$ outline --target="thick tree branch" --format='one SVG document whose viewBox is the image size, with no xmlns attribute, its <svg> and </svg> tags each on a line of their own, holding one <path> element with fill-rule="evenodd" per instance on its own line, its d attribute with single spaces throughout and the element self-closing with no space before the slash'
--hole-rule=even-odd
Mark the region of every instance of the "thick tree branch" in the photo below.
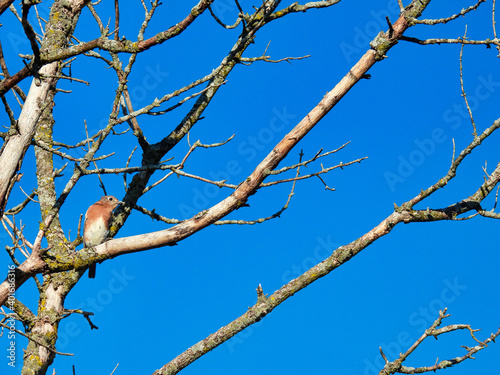
<svg viewBox="0 0 500 375">
<path fill-rule="evenodd" d="M 0 15 L 15 1 L 13 0 L 0 0 Z"/>
<path fill-rule="evenodd" d="M 44 108 L 44 104 L 48 94 L 49 89 L 53 83 L 53 79 L 49 78 L 44 80 L 38 85 L 33 81 L 29 92 L 18 120 L 17 128 L 17 132 L 6 139 L 0 155 L 0 215 L 3 213 L 10 193 L 15 183 L 15 175 L 20 168 L 26 151 L 30 145 L 35 132 L 37 123 Z M 57 69 L 57 63 L 52 63 L 41 68 L 40 74 L 45 74 L 54 75 Z"/>
</svg>

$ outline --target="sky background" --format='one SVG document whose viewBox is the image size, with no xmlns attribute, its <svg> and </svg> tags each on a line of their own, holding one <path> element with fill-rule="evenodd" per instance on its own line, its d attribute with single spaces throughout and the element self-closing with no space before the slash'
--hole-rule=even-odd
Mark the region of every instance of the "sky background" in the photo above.
<svg viewBox="0 0 500 375">
<path fill-rule="evenodd" d="M 197 342 L 238 317 L 256 302 L 256 288 L 260 284 L 268 295 L 325 258 L 337 247 L 351 242 L 382 222 L 398 206 L 448 173 L 455 141 L 457 153 L 471 141 L 472 128 L 460 92 L 459 45 L 423 46 L 401 42 L 370 70 L 371 79 L 360 81 L 279 165 L 296 164 L 301 149 L 309 159 L 320 149 L 327 151 L 351 142 L 345 149 L 320 161 L 325 167 L 367 156 L 363 162 L 322 177 L 336 191 L 326 191 L 319 178 L 298 182 L 289 208 L 277 219 L 255 226 L 211 226 L 174 246 L 123 256 L 97 266 L 97 279 L 82 278 L 66 300 L 66 308 L 79 308 L 96 313 L 92 320 L 100 329 L 92 331 L 83 317 L 74 315 L 61 322 L 57 350 L 76 354 L 73 357 L 58 356 L 53 366 L 58 374 L 70 374 L 75 364 L 77 374 L 110 374 L 118 362 L 117 374 L 150 374 Z M 443 324 L 471 324 L 482 341 L 500 326 L 498 221 L 478 217 L 468 221 L 402 224 L 338 269 L 290 298 L 266 317 L 183 370 L 182 374 L 327 373 L 354 375 L 376 374 L 383 367 L 379 346 L 392 361 L 427 329 L 445 306 L 452 315 Z M 331 8 L 290 15 L 263 27 L 244 57 L 261 56 L 270 41 L 267 53 L 274 59 L 310 55 L 308 59 L 277 64 L 259 62 L 235 68 L 190 135 L 191 142 L 216 143 L 237 134 L 225 147 L 197 150 L 188 161 L 185 171 L 236 184 L 244 180 L 280 139 L 329 92 L 363 54 L 376 34 L 387 29 L 386 15 L 394 22 L 398 18 L 397 1 L 343 1 Z M 141 54 L 128 86 L 136 109 L 211 72 L 229 51 L 241 30 L 224 30 L 206 12 L 181 36 Z M 91 82 L 90 86 L 60 81 L 60 87 L 73 93 L 57 95 L 55 139 L 70 144 L 85 139 L 84 119 L 91 133 L 105 126 L 114 96 L 117 76 L 96 59 L 80 58 L 72 64 L 72 76 Z M 479 133 L 497 120 L 500 78 L 496 48 L 466 46 L 463 58 L 465 86 Z M 167 217 L 186 219 L 226 197 L 232 192 L 184 178 L 170 178 L 137 203 Z M 494 134 L 461 165 L 455 179 L 416 208 L 443 208 L 473 194 L 483 181 L 485 161 L 490 173 L 498 162 L 500 134 Z M 404 34 L 421 38 L 463 36 L 467 24 L 467 35 L 474 39 L 492 38 L 491 0 L 470 14 L 446 25 L 413 27 Z M 467 332 L 458 332 L 427 341 L 404 363 L 408 366 L 432 366 L 436 361 L 464 355 L 463 345 L 476 345 Z M 68 198 L 60 213 L 65 232 L 75 239 L 79 216 L 102 195 L 96 175 L 83 178 Z M 249 220 L 274 214 L 285 204 L 291 185 L 262 189 L 248 200 L 250 205 L 228 217 Z M 31 53 L 21 28 L 9 11 L 1 16 L 0 38 L 11 74 L 24 66 L 17 53 Z M 448 374 L 492 373 L 498 366 L 500 346 L 493 344 L 470 360 L 444 371 Z M 166 1 L 158 10 L 146 35 L 151 36 L 184 18 L 196 1 Z M 156 142 L 177 125 L 189 108 L 189 103 L 164 117 L 140 117 L 140 124 L 150 142 Z M 111 137 L 98 154 L 116 153 L 113 157 L 99 163 L 99 167 L 123 166 L 136 141 L 131 133 Z M 138 1 L 121 8 L 123 20 L 120 35 L 133 40 L 143 19 L 142 5 Z M 118 234 L 118 238 L 167 228 L 135 211 Z M 33 150 L 29 151 L 22 166 L 23 178 L 12 192 L 10 207 L 24 199 L 19 186 L 28 192 L 35 187 Z M 474 1 L 433 1 L 424 14 L 424 18 L 442 18 L 458 12 Z M 82 41 L 97 38 L 100 32 L 85 8 L 75 34 Z M 215 0 L 214 11 L 225 23 L 234 24 L 238 11 L 230 0 Z M 36 205 L 30 205 L 22 218 L 28 240 L 34 239 L 40 218 Z M 1 374 L 20 374 L 22 353 L 27 340 L 17 335 L 17 369 L 8 368 L 5 356 L 0 363 Z M 36 311 L 37 295 L 33 282 L 27 282 L 15 295 Z M 121 199 L 125 194 L 122 176 L 105 175 L 107 192 Z M 189 147 L 184 139 L 169 155 L 180 161 Z M 105 21 L 112 15 L 112 2 L 102 2 L 97 8 Z M 71 174 L 72 164 L 57 184 L 60 192 Z M 302 169 L 302 173 L 318 171 L 319 162 Z M 38 11 L 45 16 L 50 2 L 43 2 Z M 1 264 L 11 264 L 6 252 L 0 254 Z M 482 207 L 491 209 L 494 201 L 490 196 Z M 256 2 L 240 2 L 249 11 Z M 0 234 L 1 243 L 10 244 L 7 235 Z M 136 153 L 130 165 L 141 164 Z M 9 124 L 2 112 L 1 125 Z M 20 85 L 27 91 L 30 79 Z M 163 176 L 157 172 L 151 182 Z M 7 348 L 5 336 L 0 347 Z M 64 165 L 58 157 L 55 166 Z"/>
</svg>

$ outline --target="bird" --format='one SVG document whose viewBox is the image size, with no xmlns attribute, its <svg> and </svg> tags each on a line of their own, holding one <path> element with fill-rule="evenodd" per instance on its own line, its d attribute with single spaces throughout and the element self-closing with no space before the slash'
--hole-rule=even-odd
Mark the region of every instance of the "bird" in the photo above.
<svg viewBox="0 0 500 375">
<path fill-rule="evenodd" d="M 109 233 L 109 227 L 113 210 L 122 202 L 113 196 L 109 195 L 102 197 L 100 200 L 90 206 L 86 212 L 84 221 L 83 242 L 85 247 L 97 246 L 105 241 Z M 88 278 L 95 278 L 96 270 L 96 264 L 92 264 L 89 268 Z"/>
</svg>

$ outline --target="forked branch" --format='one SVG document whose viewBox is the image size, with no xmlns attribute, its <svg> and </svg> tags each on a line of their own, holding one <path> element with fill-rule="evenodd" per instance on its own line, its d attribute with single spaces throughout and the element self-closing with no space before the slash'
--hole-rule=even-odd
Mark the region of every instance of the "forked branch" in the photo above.
<svg viewBox="0 0 500 375">
<path fill-rule="evenodd" d="M 410 374 L 430 372 L 451 367 L 468 359 L 474 359 L 473 355 L 479 351 L 487 347 L 490 342 L 494 342 L 496 338 L 500 335 L 500 328 L 496 333 L 492 333 L 488 338 L 483 341 L 479 341 L 473 334 L 479 330 L 472 329 L 470 325 L 464 324 L 455 324 L 439 328 L 443 320 L 451 315 L 446 313 L 447 309 L 439 311 L 439 316 L 431 326 L 424 333 L 405 353 L 401 353 L 397 359 L 391 362 L 387 358 L 380 347 L 380 352 L 385 362 L 385 366 L 379 373 L 379 375 L 389 375 L 397 373 L 406 374 Z M 403 363 L 416 348 L 422 344 L 424 340 L 430 337 L 436 338 L 440 335 L 456 331 L 459 330 L 469 330 L 471 337 L 479 344 L 472 347 L 462 346 L 468 352 L 461 356 L 440 361 L 437 359 L 435 365 L 418 367 L 418 368 L 403 366 Z"/>
</svg>

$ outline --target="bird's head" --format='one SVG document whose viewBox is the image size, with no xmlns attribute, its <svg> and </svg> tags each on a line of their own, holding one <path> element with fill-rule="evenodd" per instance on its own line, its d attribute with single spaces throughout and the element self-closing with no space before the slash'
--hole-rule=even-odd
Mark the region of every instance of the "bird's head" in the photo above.
<svg viewBox="0 0 500 375">
<path fill-rule="evenodd" d="M 105 196 L 104 196 L 100 199 L 100 203 L 105 206 L 110 208 L 112 212 L 115 208 L 119 205 L 124 203 L 116 198 L 116 197 L 109 195 Z"/>
</svg>

